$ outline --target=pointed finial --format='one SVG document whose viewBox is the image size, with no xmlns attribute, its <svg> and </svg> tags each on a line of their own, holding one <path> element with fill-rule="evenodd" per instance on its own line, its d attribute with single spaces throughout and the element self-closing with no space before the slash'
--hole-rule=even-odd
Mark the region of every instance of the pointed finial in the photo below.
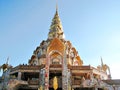
<svg viewBox="0 0 120 90">
<path fill-rule="evenodd" d="M 58 11 L 58 0 L 56 0 L 56 11 Z"/>
<path fill-rule="evenodd" d="M 101 56 L 101 66 L 103 66 L 103 60 Z"/>
<path fill-rule="evenodd" d="M 7 65 L 9 61 L 9 57 L 8 56 L 6 63 Z"/>
</svg>

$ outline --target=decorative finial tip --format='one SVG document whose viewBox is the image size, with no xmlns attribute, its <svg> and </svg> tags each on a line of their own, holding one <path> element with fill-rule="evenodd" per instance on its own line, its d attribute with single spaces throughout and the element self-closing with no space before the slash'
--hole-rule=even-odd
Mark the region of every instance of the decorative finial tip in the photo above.
<svg viewBox="0 0 120 90">
<path fill-rule="evenodd" d="M 58 11 L 58 4 L 56 2 L 56 11 Z"/>
<path fill-rule="evenodd" d="M 7 65 L 9 61 L 9 57 L 8 56 L 6 63 Z"/>
</svg>

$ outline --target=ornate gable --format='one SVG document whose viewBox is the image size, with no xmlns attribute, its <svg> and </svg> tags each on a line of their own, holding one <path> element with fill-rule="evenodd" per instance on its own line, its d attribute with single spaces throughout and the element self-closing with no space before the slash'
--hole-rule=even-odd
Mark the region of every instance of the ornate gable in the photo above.
<svg viewBox="0 0 120 90">
<path fill-rule="evenodd" d="M 55 51 L 61 53 L 63 56 L 64 51 L 64 47 L 65 47 L 63 43 L 62 43 L 60 39 L 56 38 L 54 38 L 51 42 L 49 46 L 48 45 L 48 49 L 47 52 L 50 53 L 51 51 Z"/>
</svg>

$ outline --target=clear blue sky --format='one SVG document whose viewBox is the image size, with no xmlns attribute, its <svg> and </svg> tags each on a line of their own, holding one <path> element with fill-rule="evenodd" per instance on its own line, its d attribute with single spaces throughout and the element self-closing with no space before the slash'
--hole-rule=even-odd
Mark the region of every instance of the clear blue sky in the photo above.
<svg viewBox="0 0 120 90">
<path fill-rule="evenodd" d="M 114 78 L 120 78 L 120 66 L 119 68 L 120 60 L 120 0 L 58 0 L 59 14 L 59 15 L 61 19 L 64 31 L 66 38 L 66 40 L 70 40 L 74 47 L 78 50 L 79 54 L 84 62 L 85 65 L 89 65 L 95 66 L 100 65 L 100 58 L 102 55 L 103 61 L 103 62 L 110 66 L 113 79 Z M 39 46 L 40 42 L 47 39 L 47 34 L 48 34 L 52 19 L 55 13 L 56 1 L 57 0 L 0 0 L 0 65 L 7 62 L 6 61 L 7 57 L 9 57 L 9 64 L 16 66 L 20 64 L 27 63 L 36 47 Z"/>
</svg>

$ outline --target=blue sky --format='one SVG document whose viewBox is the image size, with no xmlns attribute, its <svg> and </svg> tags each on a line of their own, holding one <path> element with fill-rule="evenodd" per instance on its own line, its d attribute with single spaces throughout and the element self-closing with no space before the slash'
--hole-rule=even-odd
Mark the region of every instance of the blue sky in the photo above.
<svg viewBox="0 0 120 90">
<path fill-rule="evenodd" d="M 112 75 L 112 78 L 119 78 L 120 72 L 120 66 L 119 68 L 120 60 L 120 1 L 118 0 L 64 0 L 58 0 L 58 7 L 59 15 L 61 19 L 66 39 L 66 40 L 70 40 L 73 45 L 77 50 L 78 51 L 81 58 L 83 60 L 85 65 L 89 65 L 95 66 L 95 67 L 101 63 L 100 58 L 101 56 L 103 58 L 103 62 L 110 66 Z M 16 66 L 20 64 L 27 63 L 36 47 L 39 46 L 40 42 L 47 39 L 47 34 L 48 34 L 52 19 L 55 13 L 56 1 L 57 0 L 0 0 L 0 65 L 7 62 L 6 61 L 7 57 L 9 57 L 9 64 Z"/>
</svg>

